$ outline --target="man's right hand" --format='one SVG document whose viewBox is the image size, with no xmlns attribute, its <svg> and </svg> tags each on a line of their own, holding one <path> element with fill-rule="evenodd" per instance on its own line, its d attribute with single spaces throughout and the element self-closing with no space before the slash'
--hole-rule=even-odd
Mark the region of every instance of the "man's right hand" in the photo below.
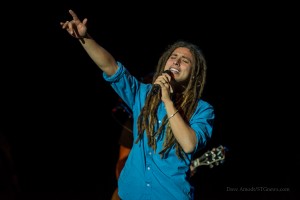
<svg viewBox="0 0 300 200">
<path fill-rule="evenodd" d="M 73 18 L 72 21 L 68 21 L 62 22 L 59 24 L 61 25 L 63 29 L 67 30 L 69 34 L 78 39 L 86 37 L 87 33 L 87 25 L 86 27 L 87 22 L 87 18 L 86 18 L 81 22 L 74 11 L 73 10 L 69 10 L 69 12 Z"/>
</svg>

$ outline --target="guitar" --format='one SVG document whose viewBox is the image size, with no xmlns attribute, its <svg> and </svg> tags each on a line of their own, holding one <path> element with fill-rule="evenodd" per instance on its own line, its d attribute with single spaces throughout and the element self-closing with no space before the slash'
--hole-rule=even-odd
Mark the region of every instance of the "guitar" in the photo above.
<svg viewBox="0 0 300 200">
<path fill-rule="evenodd" d="M 223 163 L 225 159 L 225 153 L 227 150 L 226 148 L 221 145 L 220 146 L 204 153 L 203 155 L 198 158 L 194 159 L 191 163 L 191 168 L 193 172 L 197 167 L 205 165 L 210 167 L 211 168 L 218 165 Z"/>
</svg>

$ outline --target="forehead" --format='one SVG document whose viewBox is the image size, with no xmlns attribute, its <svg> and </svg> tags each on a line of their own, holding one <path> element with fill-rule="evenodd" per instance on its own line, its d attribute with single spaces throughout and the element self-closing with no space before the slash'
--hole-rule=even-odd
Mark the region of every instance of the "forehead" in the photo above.
<svg viewBox="0 0 300 200">
<path fill-rule="evenodd" d="M 173 51 L 172 55 L 174 55 L 186 58 L 192 61 L 195 59 L 193 59 L 193 55 L 190 50 L 191 49 L 189 49 L 185 47 L 179 47 L 177 48 Z"/>
</svg>

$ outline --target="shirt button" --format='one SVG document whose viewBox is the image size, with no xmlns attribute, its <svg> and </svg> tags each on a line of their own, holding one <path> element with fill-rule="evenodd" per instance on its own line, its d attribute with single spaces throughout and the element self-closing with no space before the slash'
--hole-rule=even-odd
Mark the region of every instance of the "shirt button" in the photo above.
<svg viewBox="0 0 300 200">
<path fill-rule="evenodd" d="M 160 119 L 158 122 L 161 123 Z"/>
<path fill-rule="evenodd" d="M 150 184 L 149 183 L 145 184 L 148 186 L 146 187 L 150 187 Z"/>
<path fill-rule="evenodd" d="M 149 155 L 152 155 L 152 152 L 149 152 Z"/>
<path fill-rule="evenodd" d="M 150 167 L 147 167 L 148 170 L 150 170 Z"/>
</svg>

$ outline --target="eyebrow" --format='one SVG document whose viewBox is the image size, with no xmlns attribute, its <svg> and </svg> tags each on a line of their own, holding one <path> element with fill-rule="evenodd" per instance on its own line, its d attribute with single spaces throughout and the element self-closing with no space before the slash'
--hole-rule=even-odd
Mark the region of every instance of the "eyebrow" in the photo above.
<svg viewBox="0 0 300 200">
<path fill-rule="evenodd" d="M 182 57 L 188 60 L 190 61 L 188 62 L 193 62 L 191 61 L 193 60 L 188 57 L 184 55 L 182 55 Z M 172 53 L 170 57 L 173 56 L 178 56 L 178 53 L 174 52 L 176 53 Z"/>
</svg>

